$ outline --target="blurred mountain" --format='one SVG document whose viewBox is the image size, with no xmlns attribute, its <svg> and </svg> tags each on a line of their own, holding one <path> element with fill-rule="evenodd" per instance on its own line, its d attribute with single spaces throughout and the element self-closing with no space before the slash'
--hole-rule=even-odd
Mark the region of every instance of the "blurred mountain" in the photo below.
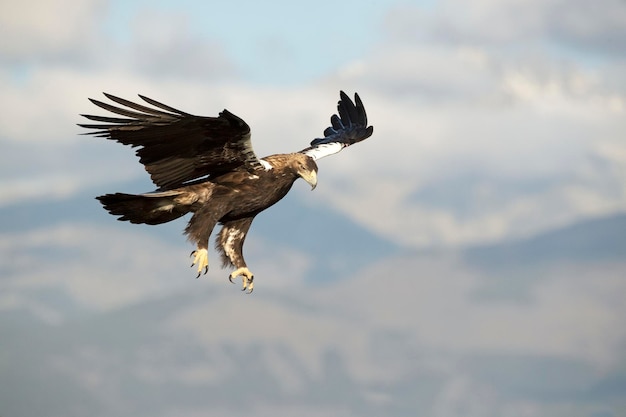
<svg viewBox="0 0 626 417">
<path fill-rule="evenodd" d="M 3 245 L 10 257 L 3 262 L 0 308 L 0 416 L 152 416 L 247 415 L 472 416 L 531 415 L 616 417 L 626 410 L 624 332 L 619 324 L 624 315 L 626 215 L 589 220 L 524 240 L 435 253 L 410 253 L 368 232 L 328 208 L 307 206 L 296 194 L 262 215 L 254 226 L 250 254 L 264 272 L 257 273 L 258 289 L 253 295 L 244 295 L 226 281 L 223 272 L 196 281 L 178 260 L 186 252 L 181 223 L 155 228 L 116 223 L 85 195 L 70 200 L 1 209 Z M 287 274 L 274 279 L 263 264 L 288 262 L 291 257 L 304 257 L 304 279 L 293 282 Z M 259 246 L 269 246 L 270 260 Z"/>
<path fill-rule="evenodd" d="M 465 260 L 472 264 L 488 267 L 496 267 L 511 268 L 515 266 L 567 260 L 590 261 L 614 261 L 626 259 L 626 214 L 617 214 L 610 216 L 589 219 L 524 239 L 491 245 L 477 246 L 470 248 L 464 252 Z"/>
</svg>

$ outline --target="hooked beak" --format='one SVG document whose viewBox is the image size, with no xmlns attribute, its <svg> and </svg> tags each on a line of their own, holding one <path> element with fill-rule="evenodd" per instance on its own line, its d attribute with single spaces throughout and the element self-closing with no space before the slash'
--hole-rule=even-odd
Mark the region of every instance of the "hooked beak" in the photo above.
<svg viewBox="0 0 626 417">
<path fill-rule="evenodd" d="M 301 177 L 311 186 L 311 190 L 314 190 L 317 184 L 317 175 L 315 171 L 306 171 L 308 172 L 301 173 Z"/>
</svg>

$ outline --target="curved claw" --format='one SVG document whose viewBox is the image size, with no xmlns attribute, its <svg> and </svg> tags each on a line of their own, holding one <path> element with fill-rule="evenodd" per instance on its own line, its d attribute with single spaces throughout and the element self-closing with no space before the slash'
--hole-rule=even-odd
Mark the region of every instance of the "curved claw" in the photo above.
<svg viewBox="0 0 626 417">
<path fill-rule="evenodd" d="M 252 293 L 254 286 L 253 279 L 254 281 L 254 276 L 251 271 L 249 271 L 247 267 L 242 267 L 232 272 L 229 277 L 229 281 L 232 283 L 234 278 L 239 277 L 237 276 L 242 276 L 242 282 L 243 284 L 242 291 L 247 291 L 248 294 Z"/>
<path fill-rule="evenodd" d="M 254 277 L 252 276 L 250 276 L 247 281 L 247 285 L 246 284 L 246 278 L 244 278 L 243 277 L 244 281 L 243 287 L 241 291 L 245 291 L 247 287 L 248 291 L 245 293 L 250 294 L 253 292 L 253 287 L 254 287 L 253 283 Z"/>
<path fill-rule="evenodd" d="M 208 272 L 208 266 L 205 266 L 203 270 L 203 272 L 200 268 L 196 277 L 197 280 L 201 275 L 206 275 Z M 191 266 L 193 267 L 193 263 Z"/>
<path fill-rule="evenodd" d="M 206 248 L 202 248 L 197 250 L 192 251 L 190 255 L 194 257 L 191 267 L 197 265 L 198 269 L 198 273 L 196 279 L 200 277 L 203 274 L 207 274 L 209 265 L 208 264 L 208 252 Z"/>
</svg>

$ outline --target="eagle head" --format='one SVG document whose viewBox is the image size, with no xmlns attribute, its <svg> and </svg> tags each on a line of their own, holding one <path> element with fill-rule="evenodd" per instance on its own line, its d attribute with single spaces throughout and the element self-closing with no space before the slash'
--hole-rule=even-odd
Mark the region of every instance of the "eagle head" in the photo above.
<svg viewBox="0 0 626 417">
<path fill-rule="evenodd" d="M 313 158 L 301 153 L 295 153 L 292 162 L 292 166 L 295 170 L 298 176 L 305 180 L 312 188 L 312 190 L 315 189 L 317 182 L 317 174 L 318 168 L 316 163 Z"/>
</svg>

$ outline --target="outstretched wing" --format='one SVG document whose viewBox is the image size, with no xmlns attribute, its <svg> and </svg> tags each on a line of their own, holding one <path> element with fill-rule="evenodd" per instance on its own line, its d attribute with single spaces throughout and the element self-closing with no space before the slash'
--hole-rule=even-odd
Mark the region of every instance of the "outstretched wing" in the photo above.
<svg viewBox="0 0 626 417">
<path fill-rule="evenodd" d="M 202 117 L 189 114 L 146 97 L 138 96 L 153 107 L 137 104 L 104 92 L 106 97 L 122 106 L 119 107 L 96 100 L 90 99 L 92 103 L 106 110 L 125 117 L 114 117 L 81 115 L 100 124 L 79 124 L 79 126 L 94 130 L 87 133 L 98 137 L 102 137 L 139 148 L 136 153 L 155 184 L 162 190 L 177 188 L 188 182 L 204 177 L 213 177 L 230 171 L 241 166 L 251 169 L 262 169 L 262 165 L 252 149 L 249 126 L 240 118 L 225 110 L 216 117 Z"/>
<path fill-rule="evenodd" d="M 334 154 L 351 145 L 359 142 L 371 136 L 373 132 L 373 126 L 367 126 L 367 117 L 365 109 L 359 95 L 355 93 L 355 100 L 354 102 L 341 90 L 338 105 L 338 114 L 331 115 L 331 126 L 324 130 L 324 138 L 318 138 L 313 140 L 309 147 L 300 151 L 316 160 L 326 156 Z"/>
</svg>

